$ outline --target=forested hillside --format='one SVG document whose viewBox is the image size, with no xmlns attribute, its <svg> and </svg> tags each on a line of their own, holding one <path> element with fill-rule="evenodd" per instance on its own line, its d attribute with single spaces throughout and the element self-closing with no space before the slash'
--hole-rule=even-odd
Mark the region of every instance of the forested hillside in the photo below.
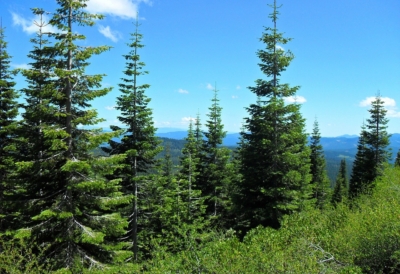
<svg viewBox="0 0 400 274">
<path fill-rule="evenodd" d="M 270 5 L 271 11 L 260 39 L 263 45 L 256 53 L 262 77 L 247 89 L 257 99 L 247 107 L 237 146 L 227 146 L 224 139 L 234 140 L 227 134 L 222 116 L 220 92 L 215 83 L 205 119 L 191 118 L 183 141 L 157 136 L 148 91 L 150 87 L 141 53 L 145 45 L 137 15 L 124 56 L 115 56 L 124 60 L 114 108 L 120 112 L 108 131 L 95 127 L 103 121 L 92 104 L 95 99 L 106 95 L 113 89 L 102 83 L 103 74 L 89 74 L 92 58 L 110 50 L 110 46 L 87 45 L 85 30 L 104 19 L 104 15 L 88 13 L 86 0 L 57 0 L 57 9 L 50 11 L 33 7 L 38 31 L 31 41 L 31 51 L 26 53 L 30 60 L 29 68 L 11 69 L 12 58 L 8 53 L 5 28 L 0 29 L 0 273 L 295 273 L 400 273 L 400 153 L 389 149 L 399 147 L 398 143 L 390 144 L 386 104 L 379 93 L 372 99 L 368 118 L 361 126 L 359 138 L 347 138 L 340 146 L 329 145 L 328 141 L 339 144 L 341 139 L 328 140 L 321 137 L 318 119 L 314 120 L 312 132 L 307 133 L 301 105 L 294 99 L 300 87 L 295 83 L 285 83 L 282 76 L 289 67 L 295 56 L 289 49 L 291 40 L 279 29 L 280 7 L 276 0 Z M 24 88 L 16 89 L 15 74 L 25 78 Z"/>
</svg>

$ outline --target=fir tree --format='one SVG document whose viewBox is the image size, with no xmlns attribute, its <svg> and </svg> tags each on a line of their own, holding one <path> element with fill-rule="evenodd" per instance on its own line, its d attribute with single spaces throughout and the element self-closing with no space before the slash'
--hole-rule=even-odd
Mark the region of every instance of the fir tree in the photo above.
<svg viewBox="0 0 400 274">
<path fill-rule="evenodd" d="M 400 167 L 400 150 L 399 150 L 396 157 L 395 162 L 395 164 L 393 164 L 397 167 Z"/>
<path fill-rule="evenodd" d="M 379 94 L 378 94 L 375 99 L 371 104 L 371 109 L 369 110 L 371 117 L 367 119 L 366 130 L 367 158 L 367 160 L 371 166 L 367 170 L 367 175 L 366 180 L 367 184 L 371 184 L 375 179 L 375 178 L 381 174 L 383 166 L 383 164 L 388 162 L 391 158 L 391 153 L 388 147 L 390 142 L 389 139 L 391 135 L 387 133 L 387 124 L 389 121 L 386 117 L 387 111 L 384 106 L 384 102 Z"/>
<path fill-rule="evenodd" d="M 357 152 L 354 159 L 352 171 L 349 184 L 349 198 L 353 198 L 357 196 L 364 191 L 365 184 L 366 180 L 366 173 L 368 168 L 369 168 L 367 160 L 367 155 L 366 132 L 366 128 L 364 123 L 361 128 L 361 131 L 357 147 Z"/>
<path fill-rule="evenodd" d="M 311 170 L 311 184 L 314 189 L 313 194 L 313 198 L 316 199 L 316 206 L 319 208 L 323 208 L 328 201 L 331 192 L 330 187 L 330 182 L 327 175 L 326 170 L 326 164 L 323 151 L 323 147 L 320 143 L 320 137 L 319 126 L 317 120 L 315 120 L 312 135 L 311 133 L 310 148 L 311 152 L 310 156 Z"/>
<path fill-rule="evenodd" d="M 111 133 L 104 134 L 99 130 L 87 130 L 85 126 L 94 125 L 100 121 L 95 110 L 91 109 L 90 101 L 109 92 L 111 88 L 101 89 L 102 75 L 86 75 L 85 69 L 91 56 L 106 51 L 110 47 L 84 47 L 76 44 L 86 37 L 75 32 L 75 25 L 90 26 L 103 16 L 90 14 L 83 11 L 86 6 L 84 0 L 71 1 L 65 0 L 57 0 L 58 8 L 50 22 L 61 31 L 50 35 L 57 41 L 53 46 L 46 44 L 42 30 L 44 24 L 40 23 L 38 37 L 33 41 L 35 46 L 29 57 L 33 58 L 32 69 L 22 71 L 30 85 L 23 91 L 27 97 L 26 111 L 23 118 L 23 127 L 28 128 L 31 124 L 33 129 L 23 134 L 23 158 L 18 164 L 20 171 L 19 182 L 20 192 L 17 197 L 26 203 L 22 213 L 23 219 L 15 237 L 23 237 L 30 236 L 38 246 L 46 246 L 45 261 L 51 264 L 54 270 L 65 268 L 75 272 L 82 272 L 84 268 L 102 268 L 105 264 L 126 258 L 129 254 L 108 239 L 124 234 L 127 223 L 115 210 L 122 204 L 129 202 L 129 197 L 124 197 L 119 190 L 119 180 L 108 180 L 104 177 L 113 173 L 125 155 L 106 157 L 95 157 L 91 151 L 117 134 Z M 35 14 L 43 15 L 44 10 L 34 9 Z"/>
<path fill-rule="evenodd" d="M 10 191 L 10 187 L 12 186 L 10 177 L 11 173 L 14 168 L 16 144 L 15 143 L 17 123 L 16 118 L 18 114 L 18 105 L 16 100 L 18 95 L 14 88 L 16 83 L 13 80 L 13 74 L 10 68 L 11 57 L 7 52 L 7 43 L 5 39 L 5 30 L 1 24 L 0 26 L 0 233 L 4 232 L 8 225 L 9 212 L 7 212 L 11 201 L 6 201 L 8 197 L 5 196 L 6 192 Z"/>
<path fill-rule="evenodd" d="M 348 194 L 347 179 L 347 170 L 346 163 L 345 159 L 341 159 L 340 166 L 338 174 L 336 180 L 331 202 L 334 206 L 335 205 L 340 202 L 342 202 L 346 199 L 347 199 Z"/>
<path fill-rule="evenodd" d="M 208 131 L 203 133 L 206 138 L 203 142 L 200 155 L 199 176 L 197 182 L 197 184 L 202 193 L 202 196 L 207 198 L 207 214 L 211 216 L 220 217 L 226 213 L 226 205 L 228 196 L 226 192 L 229 183 L 228 164 L 230 152 L 227 148 L 221 147 L 223 140 L 226 135 L 226 131 L 223 130 L 223 126 L 221 118 L 221 112 L 222 108 L 219 105 L 219 101 L 217 97 L 218 90 L 215 87 L 214 92 L 214 96 L 212 100 L 212 105 L 209 109 L 208 119 L 206 125 Z"/>
<path fill-rule="evenodd" d="M 276 25 L 279 13 L 275 1 L 271 17 L 273 24 L 273 28 L 267 27 L 261 39 L 267 49 L 258 51 L 258 56 L 261 61 L 259 65 L 261 70 L 270 80 L 260 79 L 256 81 L 256 86 L 248 88 L 259 98 L 256 103 L 247 108 L 250 117 L 245 118 L 244 130 L 241 134 L 243 139 L 240 149 L 241 171 L 243 178 L 238 184 L 236 199 L 236 211 L 239 217 L 241 229 L 245 230 L 261 225 L 279 227 L 279 221 L 283 215 L 300 210 L 306 205 L 312 194 L 312 189 L 310 183 L 310 152 L 307 146 L 307 137 L 304 131 L 305 122 L 300 113 L 300 104 L 285 104 L 284 97 L 295 96 L 298 87 L 291 87 L 287 84 L 280 83 L 280 75 L 287 68 L 294 56 L 290 51 L 283 50 L 279 45 L 284 45 L 291 40 L 285 37 L 277 30 Z"/>
<path fill-rule="evenodd" d="M 120 143 L 110 139 L 109 143 L 110 147 L 103 149 L 111 155 L 126 154 L 127 156 L 124 162 L 124 167 L 118 173 L 114 173 L 114 177 L 122 179 L 122 187 L 125 194 L 134 196 L 134 201 L 122 210 L 124 216 L 129 217 L 129 229 L 124 238 L 131 242 L 131 249 L 134 253 L 133 257 L 136 262 L 139 257 L 139 234 L 142 233 L 142 241 L 141 245 L 144 246 L 145 234 L 149 235 L 155 231 L 150 227 L 152 221 L 146 218 L 151 215 L 150 212 L 154 209 L 155 203 L 159 201 L 157 190 L 157 181 L 156 176 L 151 174 L 157 163 L 156 156 L 163 148 L 159 146 L 160 141 L 155 135 L 156 130 L 152 118 L 152 112 L 148 105 L 151 99 L 146 96 L 145 91 L 151 86 L 147 84 L 138 84 L 138 77 L 149 72 L 141 70 L 145 64 L 140 61 L 139 50 L 144 47 L 141 43 L 142 35 L 138 32 L 139 24 L 137 20 L 135 26 L 135 31 L 132 35 L 131 41 L 128 45 L 131 50 L 127 55 L 124 55 L 126 62 L 125 77 L 119 85 L 121 94 L 117 99 L 117 104 L 116 109 L 121 111 L 121 115 L 117 118 L 126 128 Z M 117 126 L 111 126 L 112 131 L 119 131 L 122 129 Z"/>
<path fill-rule="evenodd" d="M 371 102 L 371 109 L 369 110 L 371 117 L 367 120 L 367 124 L 362 129 L 358 146 L 355 162 L 353 166 L 353 172 L 350 184 L 350 196 L 353 197 L 357 196 L 360 192 L 369 191 L 373 185 L 374 180 L 382 173 L 384 163 L 387 163 L 391 157 L 391 153 L 389 149 L 388 150 L 390 134 L 387 133 L 387 124 L 389 120 L 386 117 L 387 110 L 384 107 L 384 103 L 380 95 L 377 95 L 374 101 Z"/>
</svg>

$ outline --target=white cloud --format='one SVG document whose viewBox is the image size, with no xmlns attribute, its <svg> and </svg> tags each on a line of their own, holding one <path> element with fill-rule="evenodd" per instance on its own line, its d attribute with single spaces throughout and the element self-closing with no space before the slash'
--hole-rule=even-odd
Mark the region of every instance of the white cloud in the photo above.
<svg viewBox="0 0 400 274">
<path fill-rule="evenodd" d="M 232 99 L 238 99 L 238 96 L 236 95 L 232 95 Z"/>
<path fill-rule="evenodd" d="M 397 109 L 395 100 L 391 98 L 387 97 L 381 97 L 382 102 L 383 100 L 383 105 L 387 111 L 386 116 L 389 117 L 396 118 L 400 118 L 400 113 Z M 377 98 L 375 97 L 367 97 L 366 99 L 362 100 L 359 104 L 359 106 L 364 107 L 371 106 L 372 101 L 373 101 Z"/>
<path fill-rule="evenodd" d="M 41 17 L 37 16 L 32 19 L 26 19 L 19 15 L 15 13 L 11 12 L 12 15 L 13 25 L 20 26 L 21 26 L 23 31 L 28 34 L 32 34 L 38 32 L 39 28 L 37 24 L 40 22 L 40 18 Z M 42 32 L 46 33 L 47 32 L 55 33 L 59 32 L 58 29 L 48 24 L 42 28 Z M 45 22 L 49 22 L 49 20 L 47 16 L 43 15 L 43 21 Z"/>
<path fill-rule="evenodd" d="M 214 90 L 215 89 L 209 82 L 206 87 L 206 88 L 210 90 Z"/>
<path fill-rule="evenodd" d="M 285 51 L 285 49 L 281 46 L 280 45 L 276 45 L 275 48 L 279 50 Z"/>
<path fill-rule="evenodd" d="M 115 106 L 106 106 L 105 109 L 110 110 L 115 110 Z"/>
<path fill-rule="evenodd" d="M 182 94 L 188 94 L 189 92 L 188 91 L 183 89 L 179 89 L 178 92 Z"/>
<path fill-rule="evenodd" d="M 286 103 L 293 103 L 302 104 L 306 102 L 307 101 L 305 97 L 301 96 L 288 96 L 290 97 L 285 97 L 284 99 Z"/>
<path fill-rule="evenodd" d="M 383 100 L 383 105 L 387 107 L 395 107 L 396 105 L 395 100 L 391 98 L 387 97 L 381 97 L 382 102 Z M 373 101 L 377 98 L 375 97 L 367 97 L 367 98 L 362 101 L 361 101 L 359 105 L 362 107 L 370 106 L 372 102 Z"/>
<path fill-rule="evenodd" d="M 30 69 L 31 67 L 31 66 L 25 63 L 21 63 L 23 64 L 11 64 L 12 67 L 19 69 Z"/>
<path fill-rule="evenodd" d="M 236 88 L 237 90 L 241 89 L 241 86 L 239 84 Z"/>
<path fill-rule="evenodd" d="M 190 117 L 183 117 L 181 120 L 182 123 L 187 123 L 191 121 L 196 121 L 196 118 Z"/>
<path fill-rule="evenodd" d="M 87 10 L 92 13 L 106 14 L 122 18 L 123 19 L 135 19 L 138 12 L 138 8 L 141 3 L 145 3 L 151 5 L 151 0 L 91 0 L 87 2 Z"/>
<path fill-rule="evenodd" d="M 398 118 L 400 118 L 400 112 L 398 111 L 396 110 L 398 109 L 387 109 L 387 117 Z"/>
<path fill-rule="evenodd" d="M 99 32 L 102 34 L 107 38 L 108 38 L 114 42 L 117 42 L 121 36 L 120 33 L 116 32 L 117 31 L 112 31 L 110 27 L 108 26 L 105 27 L 101 25 L 99 25 Z"/>
</svg>

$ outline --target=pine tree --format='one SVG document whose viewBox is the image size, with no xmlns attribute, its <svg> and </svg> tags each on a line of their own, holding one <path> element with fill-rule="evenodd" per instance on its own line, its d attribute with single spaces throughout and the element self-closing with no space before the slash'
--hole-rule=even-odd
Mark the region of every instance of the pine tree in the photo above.
<svg viewBox="0 0 400 274">
<path fill-rule="evenodd" d="M 387 133 L 387 124 L 389 121 L 386 117 L 387 111 L 384 106 L 384 102 L 379 94 L 378 94 L 375 99 L 371 104 L 371 109 L 369 110 L 371 117 L 367 119 L 366 132 L 367 156 L 367 160 L 370 164 L 372 168 L 367 169 L 367 175 L 366 180 L 367 184 L 371 184 L 375 179 L 375 178 L 381 174 L 383 168 L 383 164 L 388 162 L 391 157 L 391 153 L 388 147 L 390 142 L 389 139 L 391 135 Z"/>
<path fill-rule="evenodd" d="M 311 184 L 314 189 L 313 194 L 313 198 L 316 199 L 316 206 L 319 208 L 323 208 L 328 201 L 329 203 L 329 198 L 331 191 L 330 186 L 330 182 L 327 175 L 326 168 L 326 164 L 323 151 L 323 147 L 320 143 L 320 137 L 319 126 L 317 120 L 315 120 L 310 142 L 310 148 L 311 152 L 310 156 L 311 170 Z"/>
<path fill-rule="evenodd" d="M 369 110 L 371 117 L 367 120 L 367 124 L 362 129 L 358 146 L 358 149 L 353 167 L 353 172 L 350 184 L 350 197 L 356 197 L 360 192 L 369 191 L 373 185 L 374 180 L 382 173 L 384 163 L 387 163 L 391 157 L 391 153 L 389 149 L 388 150 L 390 134 L 387 133 L 387 124 L 389 121 L 386 117 L 387 110 L 384 107 L 384 103 L 379 93 L 371 104 L 371 109 Z"/>
<path fill-rule="evenodd" d="M 361 194 L 364 190 L 366 179 L 367 169 L 370 168 L 367 161 L 367 154 L 366 133 L 366 129 L 365 124 L 362 124 L 360 136 L 358 141 L 357 150 L 353 164 L 352 172 L 349 184 L 349 198 L 353 198 Z"/>
<path fill-rule="evenodd" d="M 155 135 L 156 130 L 152 118 L 152 112 L 148 105 L 150 99 L 145 94 L 145 90 L 151 86 L 147 84 L 139 85 L 137 77 L 149 73 L 142 70 L 145 64 L 141 62 L 138 51 L 145 46 L 141 44 L 142 36 L 138 31 L 139 25 L 137 20 L 135 26 L 135 31 L 132 35 L 131 41 L 128 45 L 131 50 L 125 57 L 126 61 L 125 77 L 119 85 L 121 94 L 117 99 L 117 104 L 116 109 L 121 111 L 121 115 L 117 119 L 126 127 L 121 142 L 110 140 L 109 143 L 110 147 L 103 149 L 111 155 L 126 154 L 127 156 L 124 162 L 124 167 L 118 173 L 114 173 L 114 177 L 122 180 L 123 192 L 127 195 L 134 195 L 134 201 L 122 210 L 124 216 L 129 217 L 129 231 L 124 237 L 131 242 L 131 248 L 134 260 L 137 261 L 139 257 L 139 242 L 142 238 L 141 246 L 147 245 L 143 243 L 146 237 L 155 231 L 148 226 L 153 226 L 152 221 L 146 218 L 154 208 L 159 200 L 157 189 L 157 177 L 152 174 L 154 169 L 157 165 L 156 155 L 163 149 L 159 146 L 160 141 Z M 117 126 L 111 126 L 112 131 L 119 131 L 122 129 Z M 139 234 L 143 235 L 139 239 Z"/>
<path fill-rule="evenodd" d="M 32 69 L 22 71 L 30 85 L 23 91 L 27 97 L 26 111 L 23 117 L 22 127 L 27 128 L 32 124 L 32 130 L 22 134 L 23 145 L 21 145 L 22 159 L 17 163 L 19 167 L 19 185 L 20 191 L 17 196 L 26 205 L 22 212 L 21 226 L 14 237 L 30 237 L 37 246 L 46 246 L 46 263 L 50 263 L 54 270 L 65 268 L 75 272 L 82 272 L 84 267 L 101 268 L 106 264 L 126 258 L 130 253 L 122 251 L 120 246 L 108 240 L 124 234 L 127 223 L 116 211 L 116 207 L 129 202 L 129 197 L 124 197 L 119 190 L 119 180 L 106 180 L 106 176 L 112 174 L 118 167 L 124 155 L 105 157 L 95 157 L 91 151 L 114 136 L 114 133 L 101 133 L 101 130 L 89 130 L 84 127 L 96 124 L 103 120 L 98 118 L 95 110 L 91 109 L 90 101 L 109 92 L 110 88 L 101 88 L 102 75 L 86 75 L 85 70 L 89 64 L 88 59 L 109 49 L 109 47 L 84 47 L 78 45 L 78 40 L 82 40 L 86 37 L 75 32 L 75 25 L 90 26 L 103 16 L 90 14 L 83 11 L 86 5 L 84 0 L 69 1 L 65 0 L 57 0 L 58 8 L 49 23 L 61 31 L 49 35 L 57 42 L 52 46 L 43 39 L 45 35 L 42 31 L 43 23 L 40 24 L 37 38 L 33 40 L 35 46 L 29 57 L 33 58 Z M 34 9 L 35 14 L 42 15 L 44 10 Z"/>
<path fill-rule="evenodd" d="M 395 164 L 394 165 L 398 167 L 400 167 L 400 150 L 399 150 L 396 157 L 395 162 Z"/>
<path fill-rule="evenodd" d="M 347 179 L 347 170 L 346 163 L 345 159 L 341 159 L 340 166 L 338 174 L 336 180 L 331 202 L 334 206 L 335 205 L 340 202 L 342 202 L 346 199 L 347 199 L 348 194 Z"/>
<path fill-rule="evenodd" d="M 240 149 L 241 171 L 243 177 L 237 189 L 236 202 L 236 211 L 239 217 L 241 229 L 245 230 L 261 225 L 279 227 L 279 221 L 283 215 L 300 210 L 306 205 L 312 194 L 312 189 L 310 183 L 310 152 L 307 146 L 307 137 L 304 131 L 305 122 L 300 113 L 300 104 L 285 104 L 284 97 L 295 96 L 298 87 L 291 87 L 287 84 L 280 83 L 279 77 L 286 69 L 294 57 L 290 51 L 283 50 L 279 45 L 284 45 L 291 40 L 285 37 L 277 30 L 276 25 L 279 13 L 274 0 L 273 11 L 270 16 L 275 26 L 266 28 L 261 40 L 265 45 L 267 49 L 258 51 L 258 56 L 261 61 L 259 65 L 262 72 L 271 79 L 267 80 L 260 79 L 256 81 L 256 86 L 248 88 L 259 98 L 256 103 L 247 108 L 250 117 L 245 118 L 244 130 L 241 134 L 243 139 Z"/>
<path fill-rule="evenodd" d="M 202 196 L 206 198 L 207 211 L 207 215 L 217 218 L 225 214 L 228 201 L 227 186 L 229 183 L 229 176 L 228 163 L 230 155 L 230 152 L 227 148 L 221 147 L 223 140 L 226 135 L 226 131 L 223 130 L 223 126 L 221 118 L 221 113 L 222 109 L 219 105 L 219 101 L 217 97 L 218 90 L 215 87 L 214 92 L 214 96 L 212 100 L 212 105 L 209 109 L 208 119 L 206 125 L 208 131 L 203 133 L 206 138 L 203 142 L 201 149 L 200 156 L 199 174 L 197 184 L 202 193 Z"/>
<path fill-rule="evenodd" d="M 0 24 L 0 233 L 7 229 L 10 221 L 7 221 L 9 213 L 8 211 L 11 201 L 7 201 L 6 192 L 10 191 L 11 184 L 10 179 L 11 172 L 14 170 L 15 154 L 16 146 L 15 142 L 17 125 L 16 118 L 18 114 L 18 105 L 16 100 L 18 95 L 14 88 L 16 83 L 13 80 L 13 74 L 10 68 L 11 57 L 7 52 L 7 43 L 5 39 L 5 28 Z"/>
</svg>

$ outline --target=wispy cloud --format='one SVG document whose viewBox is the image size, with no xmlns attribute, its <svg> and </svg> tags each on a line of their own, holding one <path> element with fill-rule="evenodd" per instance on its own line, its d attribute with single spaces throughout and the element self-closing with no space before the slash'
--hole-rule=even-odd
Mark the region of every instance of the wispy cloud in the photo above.
<svg viewBox="0 0 400 274">
<path fill-rule="evenodd" d="M 184 89 L 179 89 L 178 92 L 182 94 L 187 94 L 190 92 Z"/>
<path fill-rule="evenodd" d="M 394 99 L 387 97 L 381 97 L 381 99 L 383 102 L 385 107 L 395 107 L 396 105 L 396 103 Z M 360 102 L 359 106 L 364 107 L 371 106 L 371 103 L 377 98 L 373 96 L 374 97 L 368 97 Z"/>
<path fill-rule="evenodd" d="M 281 46 L 280 45 L 276 45 L 275 48 L 279 50 L 285 51 L 285 49 Z"/>
<path fill-rule="evenodd" d="M 206 88 L 210 90 L 214 90 L 215 89 L 209 82 L 206 87 Z"/>
<path fill-rule="evenodd" d="M 285 97 L 284 99 L 286 103 L 293 103 L 302 104 L 306 102 L 307 101 L 305 97 L 301 96 L 288 96 L 290 97 Z"/>
<path fill-rule="evenodd" d="M 101 25 L 99 25 L 99 32 L 105 36 L 107 38 L 108 38 L 114 42 L 117 42 L 120 38 L 121 37 L 120 33 L 116 31 L 112 31 L 110 27 L 108 26 L 105 27 Z"/>
<path fill-rule="evenodd" d="M 400 111 L 398 111 L 395 100 L 391 98 L 387 97 L 381 97 L 382 102 L 383 100 L 383 105 L 387 111 L 386 116 L 389 117 L 396 118 L 400 118 Z M 359 104 L 360 107 L 366 107 L 371 106 L 371 103 L 377 98 L 375 97 L 367 97 L 366 99 L 362 100 Z"/>
<path fill-rule="evenodd" d="M 40 28 L 36 25 L 40 22 L 40 20 L 39 16 L 29 19 L 27 19 L 23 17 L 18 14 L 11 12 L 12 15 L 13 25 L 17 26 L 21 26 L 23 31 L 28 34 L 32 34 L 38 32 Z M 42 32 L 48 32 L 55 33 L 59 32 L 59 30 L 51 25 L 47 24 L 42 28 Z M 48 16 L 43 15 L 43 20 L 44 22 L 48 22 L 50 20 L 46 17 Z"/>
<path fill-rule="evenodd" d="M 189 123 L 191 121 L 196 121 L 196 118 L 190 117 L 183 117 L 181 120 L 182 123 Z"/>
<path fill-rule="evenodd" d="M 139 9 L 139 4 L 143 3 L 151 5 L 153 3 L 149 0 L 91 0 L 87 2 L 87 6 L 86 8 L 89 12 L 93 13 L 106 14 L 124 19 L 135 19 Z"/>
<path fill-rule="evenodd" d="M 115 110 L 115 106 L 106 106 L 105 109 L 109 110 L 112 111 L 110 110 Z"/>
<path fill-rule="evenodd" d="M 239 85 L 237 85 L 236 89 L 239 90 L 241 89 L 241 86 Z"/>
<path fill-rule="evenodd" d="M 240 98 L 236 95 L 232 95 L 232 99 L 237 99 Z"/>
</svg>

